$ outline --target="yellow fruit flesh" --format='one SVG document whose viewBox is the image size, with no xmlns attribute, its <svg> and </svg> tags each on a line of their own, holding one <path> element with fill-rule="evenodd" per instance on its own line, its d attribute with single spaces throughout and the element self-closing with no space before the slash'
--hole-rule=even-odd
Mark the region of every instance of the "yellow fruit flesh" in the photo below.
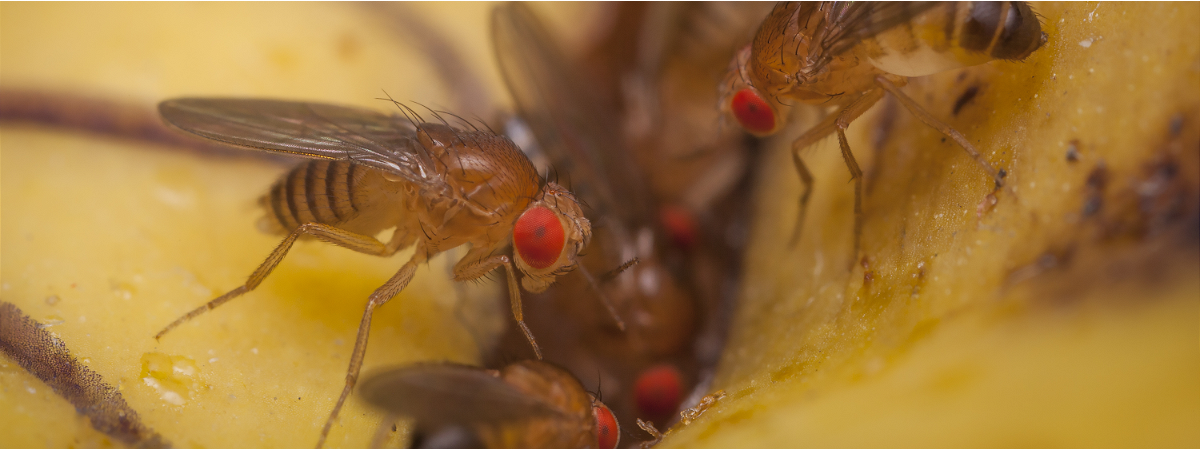
<svg viewBox="0 0 1200 450">
<path fill-rule="evenodd" d="M 990 212 L 984 203 L 993 183 L 965 153 L 890 99 L 849 127 L 849 143 L 867 173 L 862 246 L 868 267 L 851 258 L 853 187 L 833 137 L 803 154 L 817 179 L 802 239 L 795 250 L 786 246 L 795 218 L 799 184 L 786 146 L 805 124 L 774 140 L 759 173 L 756 222 L 747 256 L 739 307 L 714 388 L 730 393 L 700 419 L 675 431 L 663 445 L 686 447 L 995 447 L 1194 446 L 1200 443 L 1200 325 L 1200 280 L 1196 220 L 1200 187 L 1200 32 L 1188 24 L 1200 20 L 1200 6 L 1189 4 L 1035 4 L 1051 40 L 1024 62 L 1001 62 L 912 80 L 904 92 L 966 136 L 994 165 L 1007 171 L 1007 186 Z M 955 115 L 954 103 L 973 85 L 979 93 Z M 1175 170 L 1171 188 L 1158 188 L 1161 172 Z M 1165 204 L 1175 201 L 1183 212 L 1168 221 Z M 1096 188 L 1096 173 L 1106 173 L 1104 188 Z M 1077 161 L 1067 160 L 1070 147 L 1077 147 Z"/>
</svg>

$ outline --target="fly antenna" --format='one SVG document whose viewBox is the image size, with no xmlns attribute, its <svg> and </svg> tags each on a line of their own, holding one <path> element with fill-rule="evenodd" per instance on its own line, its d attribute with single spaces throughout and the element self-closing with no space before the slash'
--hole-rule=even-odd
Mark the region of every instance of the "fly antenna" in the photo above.
<svg viewBox="0 0 1200 450">
<path fill-rule="evenodd" d="M 600 287 L 596 280 L 583 264 L 579 263 L 578 266 L 580 271 L 585 277 L 592 288 L 595 291 L 606 308 L 615 321 L 618 327 L 621 331 L 625 331 L 625 325 L 611 301 Z"/>
</svg>

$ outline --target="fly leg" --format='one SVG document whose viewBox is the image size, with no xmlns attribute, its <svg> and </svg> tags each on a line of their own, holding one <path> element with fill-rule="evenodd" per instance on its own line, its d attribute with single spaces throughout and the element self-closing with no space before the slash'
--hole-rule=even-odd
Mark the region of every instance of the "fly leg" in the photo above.
<svg viewBox="0 0 1200 450">
<path fill-rule="evenodd" d="M 1003 185 L 1004 172 L 995 170 L 977 149 L 960 133 L 948 125 L 935 118 L 901 91 L 894 81 L 900 81 L 902 86 L 904 79 L 890 79 L 885 76 L 881 75 L 876 77 L 876 83 L 882 88 L 893 95 L 912 113 L 921 121 L 927 125 L 937 130 L 960 145 L 969 156 L 974 159 L 995 183 L 995 188 L 999 190 Z"/>
<path fill-rule="evenodd" d="M 834 132 L 837 115 L 830 115 L 798 138 L 793 142 L 791 151 L 794 165 L 802 183 L 802 193 L 799 200 L 798 213 L 792 236 L 789 243 L 789 248 L 794 248 L 799 240 L 806 215 L 807 206 L 811 192 L 813 180 L 812 175 L 800 156 L 801 151 L 814 144 Z"/>
<path fill-rule="evenodd" d="M 595 292 L 614 320 L 619 330 L 625 331 L 625 325 L 612 302 L 604 292 L 595 278 L 581 263 L 578 266 L 580 273 L 584 275 L 589 284 Z M 631 262 L 635 263 L 638 261 L 635 257 Z M 627 262 L 626 264 L 632 265 Z"/>
<path fill-rule="evenodd" d="M 310 235 L 327 242 L 362 253 L 387 257 L 412 241 L 411 237 L 397 229 L 387 244 L 369 236 L 362 235 L 324 224 L 310 222 L 300 225 L 287 236 L 249 278 L 245 284 L 192 311 L 170 324 L 156 335 L 156 339 L 161 338 L 167 332 L 190 319 L 256 288 L 279 263 L 300 236 Z M 356 382 L 365 351 L 371 318 L 374 309 L 391 299 L 407 285 L 415 272 L 417 264 L 424 261 L 424 252 L 419 251 L 390 279 L 370 296 L 359 330 L 346 378 L 346 385 L 322 431 L 317 446 L 322 446 L 335 418 Z"/>
<path fill-rule="evenodd" d="M 457 283 L 453 283 L 456 299 L 455 301 L 454 312 L 455 319 L 471 334 L 480 361 L 484 360 L 485 339 L 479 333 L 479 332 L 465 313 L 464 303 L 468 301 L 471 297 L 468 291 L 465 283 Z M 452 257 L 464 252 L 459 251 L 463 247 L 458 247 L 447 251 L 446 266 L 446 272 L 453 275 L 456 262 Z M 382 446 L 373 446 L 373 448 L 382 448 Z"/>
<path fill-rule="evenodd" d="M 523 316 L 520 289 L 511 260 L 507 255 L 496 255 L 479 259 L 483 255 L 490 254 L 492 249 L 484 247 L 475 247 L 462 258 L 455 268 L 455 281 L 462 281 L 475 279 L 483 276 L 501 266 L 505 268 L 512 311 L 515 319 L 530 343 L 538 360 L 542 360 L 542 353 L 532 333 L 524 321 Z"/>
<path fill-rule="evenodd" d="M 370 295 L 358 330 L 355 344 L 346 377 L 346 381 L 343 391 L 322 430 L 318 441 L 317 448 L 322 448 L 333 423 L 356 383 L 365 353 L 371 321 L 374 309 L 384 304 L 404 289 L 411 280 L 419 263 L 424 261 L 424 252 L 418 249 L 417 253 L 391 278 L 384 285 L 377 289 Z"/>
<path fill-rule="evenodd" d="M 884 91 L 877 89 L 869 91 L 846 107 L 837 115 L 836 124 L 836 130 L 843 158 L 851 174 L 855 187 L 854 214 L 854 241 L 851 265 L 858 256 L 860 245 L 863 222 L 862 197 L 862 173 L 851 151 L 844 131 L 852 121 L 858 118 L 883 97 Z"/>
<path fill-rule="evenodd" d="M 282 260 L 296 240 L 302 235 L 310 235 L 327 242 L 362 253 L 381 256 L 393 255 L 407 240 L 398 229 L 387 245 L 372 237 L 358 234 L 320 223 L 305 223 L 293 230 L 272 252 L 266 259 L 250 276 L 245 284 L 189 312 L 168 325 L 154 336 L 159 339 L 168 332 L 191 319 L 215 308 L 235 298 L 256 288 Z"/>
<path fill-rule="evenodd" d="M 872 89 L 848 105 L 835 115 L 830 115 L 793 142 L 792 147 L 793 160 L 804 187 L 800 200 L 797 222 L 791 241 L 791 247 L 797 243 L 802 227 L 812 186 L 813 177 L 800 157 L 800 152 L 832 133 L 837 132 L 842 155 L 855 183 L 854 228 L 854 242 L 852 260 L 858 255 L 863 218 L 862 209 L 862 173 L 847 143 L 844 132 L 850 123 L 864 113 L 882 98 L 884 91 L 880 89 Z"/>
<path fill-rule="evenodd" d="M 640 446 L 643 449 L 648 449 L 654 447 L 664 439 L 665 435 L 656 428 L 651 422 L 643 421 L 641 418 L 636 419 L 636 424 L 644 431 L 651 435 L 652 439 L 641 443 Z"/>
<path fill-rule="evenodd" d="M 794 165 L 801 181 L 803 191 L 800 197 L 796 222 L 792 236 L 789 242 L 789 248 L 795 248 L 799 240 L 806 214 L 807 206 L 811 192 L 813 181 L 814 181 L 811 173 L 801 158 L 799 150 L 792 153 Z"/>
</svg>

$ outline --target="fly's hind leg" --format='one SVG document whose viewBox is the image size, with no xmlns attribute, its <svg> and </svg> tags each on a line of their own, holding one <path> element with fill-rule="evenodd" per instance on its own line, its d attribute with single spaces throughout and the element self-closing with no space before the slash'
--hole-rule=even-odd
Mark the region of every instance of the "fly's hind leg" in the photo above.
<svg viewBox="0 0 1200 450">
<path fill-rule="evenodd" d="M 257 287 L 281 261 L 298 238 L 303 235 L 309 235 L 330 243 L 362 253 L 380 256 L 387 256 L 395 253 L 399 249 L 412 243 L 412 237 L 398 228 L 386 245 L 373 237 L 350 232 L 330 225 L 310 222 L 300 225 L 287 236 L 251 275 L 245 284 L 190 312 L 173 322 L 157 334 L 154 338 L 159 339 L 170 330 L 191 319 Z M 423 261 L 424 252 L 419 251 L 390 279 L 370 296 L 360 327 L 347 374 L 345 387 L 321 432 L 318 447 L 322 446 L 335 418 L 356 382 L 364 354 L 373 310 L 392 298 L 408 284 L 415 272 L 416 265 Z"/>
<path fill-rule="evenodd" d="M 273 270 L 281 261 L 298 238 L 303 235 L 310 235 L 327 242 L 362 253 L 381 256 L 387 256 L 396 252 L 407 240 L 398 231 L 387 245 L 372 237 L 362 235 L 324 224 L 316 223 L 305 223 L 293 230 L 272 252 L 266 259 L 250 276 L 245 284 L 189 312 L 168 325 L 154 336 L 156 340 L 180 325 L 235 298 L 256 288 Z"/>
<path fill-rule="evenodd" d="M 876 77 L 876 83 L 882 88 L 893 95 L 912 113 L 921 121 L 927 125 L 937 130 L 960 145 L 968 155 L 978 163 L 988 176 L 994 180 L 996 189 L 1002 188 L 1004 172 L 996 170 L 970 142 L 959 132 L 931 115 L 910 98 L 902 92 L 894 81 L 899 82 L 903 85 L 904 79 L 900 78 L 889 79 L 887 76 L 881 75 Z"/>
<path fill-rule="evenodd" d="M 542 360 L 542 353 L 532 333 L 524 321 L 520 289 L 511 260 L 507 255 L 490 255 L 493 249 L 485 247 L 473 247 L 459 262 L 455 267 L 455 281 L 462 281 L 475 279 L 483 276 L 501 266 L 505 268 L 512 312 L 515 319 L 530 343 L 538 360 Z"/>
</svg>

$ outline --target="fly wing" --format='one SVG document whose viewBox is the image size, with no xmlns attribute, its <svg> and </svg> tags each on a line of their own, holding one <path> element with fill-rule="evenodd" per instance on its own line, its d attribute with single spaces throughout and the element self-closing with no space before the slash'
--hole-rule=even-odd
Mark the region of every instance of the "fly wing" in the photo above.
<svg viewBox="0 0 1200 450">
<path fill-rule="evenodd" d="M 493 12 L 492 31 L 496 57 L 504 78 L 521 116 L 530 126 L 540 145 L 556 168 L 570 174 L 570 188 L 603 218 L 616 218 L 609 226 L 618 226 L 645 221 L 651 210 L 642 178 L 621 136 L 621 127 L 613 107 L 597 97 L 555 44 L 555 40 L 528 7 L 519 3 L 505 3 L 497 6 Z"/>
<path fill-rule="evenodd" d="M 533 418 L 565 418 L 563 414 L 540 399 L 520 391 L 486 370 L 476 367 L 444 363 L 420 364 L 393 369 L 370 376 L 361 383 L 360 395 L 370 403 L 402 416 L 414 418 L 422 427 L 437 428 L 448 425 L 498 424 L 516 422 Z"/>
<path fill-rule="evenodd" d="M 260 99 L 213 98 L 177 98 L 159 103 L 159 111 L 167 122 L 185 131 L 210 139 L 233 145 L 312 158 L 350 161 L 395 174 L 426 188 L 439 188 L 444 184 L 425 148 L 418 142 L 414 124 L 401 117 L 390 116 L 366 109 L 325 104 Z"/>
<path fill-rule="evenodd" d="M 822 2 L 817 9 L 825 16 L 825 25 L 813 35 L 815 51 L 811 54 L 819 66 L 826 64 L 834 57 L 850 50 L 864 39 L 872 37 L 899 25 L 907 23 L 917 16 L 937 6 L 943 2 Z"/>
</svg>

